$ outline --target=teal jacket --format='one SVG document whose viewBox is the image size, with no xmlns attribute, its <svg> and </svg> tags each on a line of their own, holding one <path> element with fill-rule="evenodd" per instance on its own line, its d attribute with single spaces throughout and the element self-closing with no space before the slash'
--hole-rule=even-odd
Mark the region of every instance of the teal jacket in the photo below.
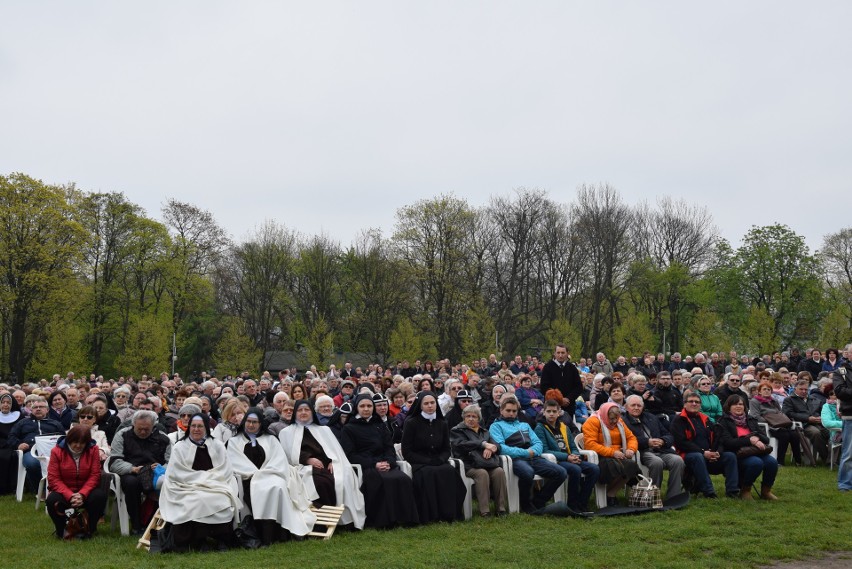
<svg viewBox="0 0 852 569">
<path fill-rule="evenodd" d="M 555 456 L 558 462 L 562 462 L 567 461 L 569 454 L 560 449 L 556 439 L 548 428 L 543 420 L 538 422 L 535 432 L 541 441 L 543 446 L 543 452 L 551 454 Z M 568 445 L 571 454 L 580 455 L 579 449 L 577 448 L 570 431 L 565 426 L 564 433 L 564 437 Z"/>
<path fill-rule="evenodd" d="M 701 399 L 701 412 L 708 416 L 713 424 L 717 423 L 719 418 L 723 415 L 723 408 L 718 396 L 712 393 L 708 394 L 699 391 L 699 395 Z"/>
</svg>

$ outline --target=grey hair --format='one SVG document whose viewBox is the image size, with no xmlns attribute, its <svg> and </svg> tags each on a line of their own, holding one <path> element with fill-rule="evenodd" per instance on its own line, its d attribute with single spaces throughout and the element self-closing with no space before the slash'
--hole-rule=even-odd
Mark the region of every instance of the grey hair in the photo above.
<svg viewBox="0 0 852 569">
<path fill-rule="evenodd" d="M 473 414 L 475 413 L 480 421 L 482 420 L 482 414 L 481 409 L 479 405 L 474 403 L 469 405 L 462 410 L 462 417 L 468 414 Z"/>
<path fill-rule="evenodd" d="M 156 413 L 152 411 L 146 410 L 138 410 L 133 414 L 132 419 L 132 425 L 136 425 L 140 421 L 145 420 L 149 420 L 154 426 L 158 421 L 158 417 Z"/>
<path fill-rule="evenodd" d="M 644 408 L 644 402 L 643 397 L 640 396 L 636 394 L 631 394 L 626 398 L 625 403 L 626 404 L 630 404 L 631 400 L 635 399 L 639 401 L 643 406 Z"/>
<path fill-rule="evenodd" d="M 315 399 L 315 404 L 314 409 L 318 414 L 320 404 L 325 402 L 330 403 L 334 406 L 334 401 L 330 396 L 326 395 L 321 395 Z"/>
</svg>

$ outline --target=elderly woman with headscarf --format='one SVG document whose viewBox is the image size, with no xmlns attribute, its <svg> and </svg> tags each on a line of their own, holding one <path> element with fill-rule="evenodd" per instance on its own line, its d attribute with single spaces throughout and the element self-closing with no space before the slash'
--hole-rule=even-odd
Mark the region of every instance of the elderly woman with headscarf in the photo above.
<svg viewBox="0 0 852 569">
<path fill-rule="evenodd" d="M 320 496 L 313 502 L 316 507 L 341 505 L 346 507 L 340 523 L 353 525 L 359 529 L 363 528 L 365 518 L 364 501 L 351 465 L 336 437 L 329 428 L 316 423 L 310 404 L 306 399 L 295 402 L 294 411 L 294 422 L 282 431 L 279 436 L 283 448 L 290 464 L 297 469 L 305 486 L 305 493 L 309 495 L 315 492 Z"/>
<path fill-rule="evenodd" d="M 218 549 L 225 549 L 234 544 L 233 523 L 234 516 L 241 506 L 231 464 L 224 444 L 212 437 L 209 427 L 209 419 L 204 413 L 195 413 L 190 419 L 188 428 L 182 439 L 173 446 L 160 493 L 159 506 L 162 518 L 173 525 L 174 546 L 176 551 L 204 548 L 208 537 L 213 538 Z"/>
<path fill-rule="evenodd" d="M 621 418 L 621 412 L 617 403 L 607 402 L 602 405 L 596 414 L 583 423 L 584 449 L 598 453 L 599 459 L 600 476 L 598 482 L 607 483 L 607 505 L 617 505 L 616 495 L 628 481 L 636 479 L 641 471 L 633 457 L 638 450 L 638 440 Z"/>
<path fill-rule="evenodd" d="M 309 508 L 317 496 L 316 492 L 306 493 L 298 470 L 290 465 L 279 440 L 268 432 L 263 410 L 252 406 L 245 414 L 239 433 L 228 441 L 228 453 L 235 472 L 243 480 L 244 500 L 250 508 L 262 542 L 268 544 L 284 538 L 279 529 L 283 528 L 295 536 L 304 536 L 312 530 L 317 518 Z"/>
<path fill-rule="evenodd" d="M 463 504 L 466 493 L 466 489 L 457 469 L 448 462 L 451 452 L 449 429 L 438 404 L 436 395 L 428 391 L 420 391 L 404 424 L 401 447 L 403 458 L 411 464 L 420 522 L 425 523 L 463 519 Z"/>
<path fill-rule="evenodd" d="M 418 522 L 417 506 L 414 500 L 412 480 L 398 468 L 390 433 L 380 424 L 380 420 L 374 412 L 374 404 L 370 395 L 362 394 L 354 399 L 355 412 L 343 427 L 341 443 L 351 463 L 361 465 L 363 478 L 361 489 L 364 498 L 366 515 L 366 523 L 368 527 L 386 528 L 398 525 L 412 525 Z"/>
<path fill-rule="evenodd" d="M 9 392 L 5 392 L 0 397 L 0 495 L 14 491 L 17 468 L 17 457 L 14 449 L 7 448 L 7 442 L 12 428 L 22 417 L 18 403 Z"/>
</svg>

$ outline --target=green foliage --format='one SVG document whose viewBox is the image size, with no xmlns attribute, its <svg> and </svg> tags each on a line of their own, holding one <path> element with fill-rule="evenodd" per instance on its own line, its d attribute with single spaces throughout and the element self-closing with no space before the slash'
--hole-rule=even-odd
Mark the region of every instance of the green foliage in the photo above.
<svg viewBox="0 0 852 569">
<path fill-rule="evenodd" d="M 685 353 L 696 353 L 703 350 L 710 352 L 728 351 L 733 343 L 725 329 L 724 323 L 717 313 L 705 307 L 698 310 L 694 315 L 687 330 L 683 344 Z"/>
<path fill-rule="evenodd" d="M 254 374 L 258 372 L 262 355 L 261 350 L 256 348 L 254 343 L 248 335 L 241 321 L 237 318 L 230 317 L 225 320 L 225 326 L 223 334 L 216 346 L 213 353 L 213 361 L 217 374 L 221 376 L 228 374 L 237 375 L 243 371 L 248 371 Z"/>
<path fill-rule="evenodd" d="M 121 375 L 133 375 L 138 376 L 142 374 L 155 375 L 170 367 L 170 363 L 172 336 L 168 318 L 160 315 L 148 313 L 134 316 L 131 320 L 127 336 L 127 343 L 122 354 L 115 359 L 115 367 Z"/>
<path fill-rule="evenodd" d="M 334 332 L 327 324 L 324 317 L 320 314 L 317 318 L 310 330 L 307 337 L 306 345 L 308 360 L 309 364 L 315 365 L 319 368 L 325 368 L 332 362 L 332 358 L 334 354 Z"/>
<path fill-rule="evenodd" d="M 72 276 L 72 269 L 80 257 L 79 247 L 85 238 L 85 230 L 73 217 L 73 209 L 66 198 L 70 190 L 45 184 L 41 181 L 19 173 L 0 177 L 0 275 L 0 315 L 2 319 L 2 334 L 7 340 L 4 344 L 8 351 L 0 361 L 0 372 L 12 371 L 22 378 L 48 323 L 58 314 L 63 312 L 69 304 L 68 285 Z"/>
<path fill-rule="evenodd" d="M 580 335 L 575 327 L 564 318 L 557 318 L 551 322 L 545 338 L 545 344 L 542 351 L 542 360 L 547 361 L 551 357 L 556 344 L 561 343 L 565 344 L 569 354 L 574 361 L 578 361 L 581 356 L 580 350 L 582 342 Z"/>
<path fill-rule="evenodd" d="M 816 335 L 813 324 L 820 318 L 823 294 L 822 282 L 823 270 L 818 258 L 811 254 L 803 238 L 784 225 L 776 224 L 764 227 L 752 227 L 743 239 L 743 244 L 734 257 L 734 263 L 738 270 L 735 277 L 740 285 L 741 294 L 748 305 L 762 309 L 771 316 L 776 345 L 788 345 Z"/>
<path fill-rule="evenodd" d="M 390 361 L 405 360 L 412 362 L 423 357 L 424 353 L 423 337 L 417 331 L 409 318 L 401 318 L 392 332 L 391 332 L 389 344 Z"/>
<path fill-rule="evenodd" d="M 62 319 L 53 320 L 48 323 L 45 332 L 45 339 L 38 346 L 28 368 L 26 377 L 39 379 L 49 378 L 55 373 L 65 374 L 69 371 L 74 371 L 79 377 L 92 370 L 87 353 L 87 340 L 85 331 L 77 321 L 68 314 Z"/>
<path fill-rule="evenodd" d="M 830 347 L 841 348 L 847 344 L 852 336 L 852 331 L 847 313 L 847 307 L 843 305 L 835 305 L 828 313 L 822 323 L 822 330 L 818 345 L 824 350 Z"/>
<path fill-rule="evenodd" d="M 769 354 L 778 349 L 779 345 L 778 337 L 775 331 L 775 322 L 773 318 L 765 307 L 753 306 L 745 323 L 740 331 L 740 337 L 742 349 L 745 353 L 758 355 Z"/>
<path fill-rule="evenodd" d="M 480 357 L 484 354 L 501 351 L 495 347 L 496 335 L 496 327 L 481 296 L 477 295 L 475 301 L 467 311 L 461 327 L 462 345 L 462 356 L 461 361 L 469 362 Z"/>
<path fill-rule="evenodd" d="M 629 357 L 634 355 L 639 356 L 645 351 L 650 349 L 654 344 L 654 336 L 652 331 L 646 314 L 628 314 L 616 328 L 614 334 L 615 342 L 613 353 Z"/>
</svg>

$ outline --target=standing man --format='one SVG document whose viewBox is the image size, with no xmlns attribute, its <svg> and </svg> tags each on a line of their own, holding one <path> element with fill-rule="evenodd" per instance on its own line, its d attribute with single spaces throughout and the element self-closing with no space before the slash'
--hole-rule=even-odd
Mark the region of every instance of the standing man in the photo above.
<svg viewBox="0 0 852 569">
<path fill-rule="evenodd" d="M 842 438 L 841 455 L 838 470 L 838 489 L 845 492 L 852 490 L 852 362 L 846 360 L 832 375 L 835 394 L 840 403 L 839 409 L 842 422 Z M 847 354 L 852 348 L 852 343 L 846 346 Z"/>
<path fill-rule="evenodd" d="M 555 346 L 553 359 L 544 366 L 541 376 L 540 391 L 545 394 L 549 389 L 557 389 L 563 394 L 562 408 L 568 413 L 568 417 L 574 418 L 576 400 L 582 393 L 583 385 L 576 367 L 568 360 L 569 355 L 565 344 L 560 343 Z"/>
</svg>

